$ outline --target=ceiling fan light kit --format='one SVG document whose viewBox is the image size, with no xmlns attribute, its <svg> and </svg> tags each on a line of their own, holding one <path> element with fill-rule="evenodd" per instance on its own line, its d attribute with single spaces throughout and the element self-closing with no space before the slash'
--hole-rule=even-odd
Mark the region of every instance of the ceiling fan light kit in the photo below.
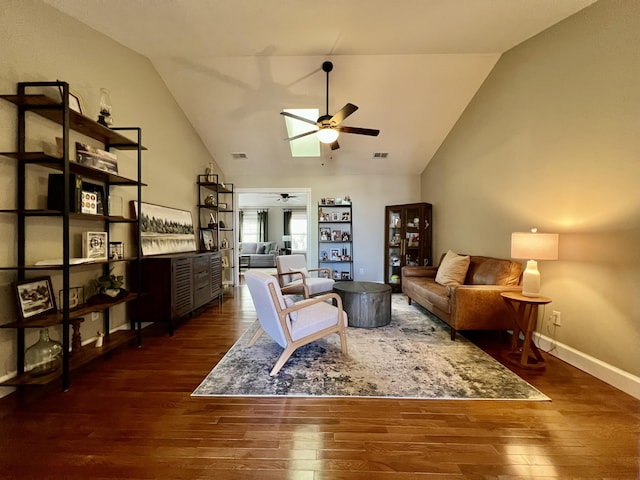
<svg viewBox="0 0 640 480">
<path fill-rule="evenodd" d="M 329 73 L 333 68 L 332 62 L 327 61 L 322 64 L 322 68 L 326 75 L 326 114 L 319 117 L 316 122 L 286 111 L 281 112 L 282 115 L 313 125 L 313 129 L 307 132 L 284 139 L 290 141 L 316 133 L 318 139 L 321 143 L 330 144 L 332 151 L 340 148 L 337 140 L 340 133 L 348 133 L 372 136 L 377 136 L 380 131 L 376 129 L 370 129 L 355 127 L 341 126 L 341 122 L 357 110 L 358 106 L 348 103 L 338 112 L 332 116 L 328 114 L 329 92 Z"/>
</svg>

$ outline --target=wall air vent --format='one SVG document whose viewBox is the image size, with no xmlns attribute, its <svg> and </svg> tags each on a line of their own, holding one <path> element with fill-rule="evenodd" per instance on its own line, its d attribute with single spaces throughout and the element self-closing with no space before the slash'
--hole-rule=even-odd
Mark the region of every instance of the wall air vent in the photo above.
<svg viewBox="0 0 640 480">
<path fill-rule="evenodd" d="M 387 158 L 389 154 L 386 152 L 375 152 L 373 155 L 373 157 L 374 159 L 379 158 Z"/>
<path fill-rule="evenodd" d="M 246 159 L 248 158 L 246 153 L 242 152 L 234 152 L 232 153 L 231 154 L 233 159 Z"/>
</svg>

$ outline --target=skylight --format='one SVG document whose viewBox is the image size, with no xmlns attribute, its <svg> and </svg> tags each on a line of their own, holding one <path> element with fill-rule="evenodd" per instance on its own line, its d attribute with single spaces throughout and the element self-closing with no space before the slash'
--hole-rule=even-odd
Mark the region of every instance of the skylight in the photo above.
<svg viewBox="0 0 640 480">
<path fill-rule="evenodd" d="M 293 157 L 320 157 L 320 142 L 315 134 L 303 137 L 289 142 L 291 151 Z M 315 126 L 286 116 L 283 116 L 289 137 L 297 135 L 313 130 L 318 129 Z M 283 109 L 285 111 L 310 120 L 315 122 L 319 116 L 319 109 Z"/>
</svg>

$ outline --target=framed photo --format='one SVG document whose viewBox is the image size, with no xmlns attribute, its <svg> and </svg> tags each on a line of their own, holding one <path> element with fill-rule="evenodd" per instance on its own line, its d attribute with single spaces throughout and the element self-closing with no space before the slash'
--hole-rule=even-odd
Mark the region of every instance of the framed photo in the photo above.
<svg viewBox="0 0 640 480">
<path fill-rule="evenodd" d="M 52 312 L 56 312 L 56 305 L 50 277 L 43 277 L 14 283 L 14 288 L 16 295 L 19 315 L 22 320 L 30 319 L 45 314 Z"/>
<path fill-rule="evenodd" d="M 346 221 L 346 222 L 350 221 L 350 213 L 347 211 L 343 212 L 342 211 L 341 217 L 341 221 Z"/>
<path fill-rule="evenodd" d="M 344 280 L 349 280 L 350 278 L 350 273 L 348 271 L 345 271 L 341 272 L 341 279 Z"/>
<path fill-rule="evenodd" d="M 109 242 L 109 259 L 114 260 L 122 260 L 124 257 L 124 247 L 123 242 Z"/>
<path fill-rule="evenodd" d="M 84 107 L 83 102 L 81 96 L 77 93 L 69 90 L 69 108 L 74 111 L 82 115 L 83 115 L 84 111 Z"/>
<path fill-rule="evenodd" d="M 340 220 L 340 213 L 338 212 L 332 212 L 331 216 L 331 220 L 335 222 Z"/>
<path fill-rule="evenodd" d="M 341 272 L 334 270 L 333 273 L 333 279 L 336 280 L 341 280 Z"/>
<path fill-rule="evenodd" d="M 326 205 L 335 205 L 335 198 L 331 197 L 330 198 L 326 198 Z"/>
<path fill-rule="evenodd" d="M 323 251 L 325 250 L 321 251 L 320 252 L 320 261 L 328 261 L 329 259 L 329 257 L 327 251 Z"/>
<path fill-rule="evenodd" d="M 331 251 L 331 255 L 330 259 L 333 261 L 340 261 L 341 258 L 339 249 L 332 249 Z"/>
<path fill-rule="evenodd" d="M 331 239 L 331 229 L 327 227 L 321 227 L 320 230 L 320 240 L 323 241 L 330 241 Z"/>
<path fill-rule="evenodd" d="M 71 287 L 69 293 L 69 308 L 73 309 L 81 307 L 84 303 L 84 287 Z M 59 290 L 59 307 L 61 311 L 64 304 L 64 290 Z"/>
<path fill-rule="evenodd" d="M 332 233 L 332 241 L 341 241 L 342 233 L 340 230 L 333 230 Z"/>
<path fill-rule="evenodd" d="M 89 258 L 95 260 L 107 260 L 108 254 L 107 232 L 83 232 L 82 237 L 82 254 L 84 258 Z"/>
<path fill-rule="evenodd" d="M 217 249 L 215 242 L 214 231 L 210 229 L 200 229 L 201 237 L 201 249 L 207 251 L 212 251 Z"/>
<path fill-rule="evenodd" d="M 81 213 L 104 215 L 105 211 L 105 200 L 104 187 L 102 186 L 83 181 L 82 183 L 80 201 L 81 201 L 80 208 Z"/>
<path fill-rule="evenodd" d="M 137 201 L 131 201 L 134 219 L 140 217 L 142 250 L 144 256 L 196 251 L 197 245 L 192 215 L 191 211 L 178 209 L 142 202 L 139 206 Z"/>
</svg>

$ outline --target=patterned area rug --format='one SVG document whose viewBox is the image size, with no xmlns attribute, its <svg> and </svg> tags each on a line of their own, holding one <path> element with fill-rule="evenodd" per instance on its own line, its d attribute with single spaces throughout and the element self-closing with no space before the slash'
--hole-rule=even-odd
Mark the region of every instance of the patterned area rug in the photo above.
<svg viewBox="0 0 640 480">
<path fill-rule="evenodd" d="M 413 398 L 428 399 L 485 399 L 546 401 L 550 399 L 460 335 L 452 343 L 448 327 L 444 323 L 416 304 L 408 305 L 405 295 L 395 294 L 392 300 L 392 322 L 388 326 L 370 329 L 347 328 L 349 356 L 341 355 L 338 335 L 332 335 L 296 350 L 275 378 L 270 377 L 269 372 L 283 349 L 265 333 L 253 347 L 246 346 L 258 325 L 257 321 L 241 337 L 192 394 L 194 396 L 305 396 Z"/>
</svg>

